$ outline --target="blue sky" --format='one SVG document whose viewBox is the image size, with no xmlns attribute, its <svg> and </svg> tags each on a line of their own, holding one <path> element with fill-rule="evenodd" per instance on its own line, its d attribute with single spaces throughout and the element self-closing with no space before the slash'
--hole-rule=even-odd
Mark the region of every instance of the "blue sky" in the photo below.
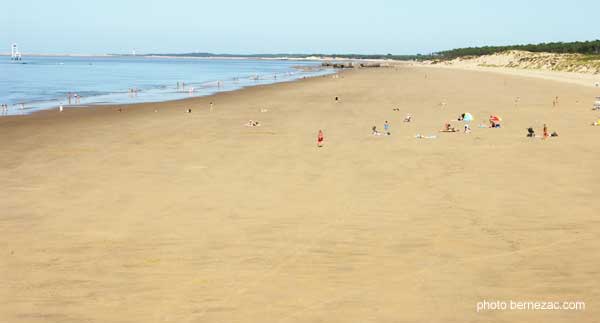
<svg viewBox="0 0 600 323">
<path fill-rule="evenodd" d="M 396 1 L 376 0 L 355 2 L 345 1 L 308 0 L 291 2 L 271 0 L 237 1 L 220 0 L 160 0 L 19 0 L 15 1 L 2 1 L 2 24 L 0 34 L 0 52 L 8 52 L 11 42 L 17 42 L 25 53 L 78 53 L 82 54 L 129 53 L 134 48 L 140 53 L 190 52 L 195 51 L 222 53 L 280 53 L 284 52 L 307 53 L 387 53 L 402 54 L 425 53 L 446 49 L 470 46 L 600 39 L 600 0 L 560 1 L 520 1 L 514 0 L 492 1 L 459 0 L 453 1 Z"/>
</svg>

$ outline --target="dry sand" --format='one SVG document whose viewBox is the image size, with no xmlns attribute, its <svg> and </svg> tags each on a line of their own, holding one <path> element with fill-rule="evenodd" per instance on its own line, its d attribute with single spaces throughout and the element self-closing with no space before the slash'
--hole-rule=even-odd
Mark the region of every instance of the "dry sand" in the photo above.
<svg viewBox="0 0 600 323">
<path fill-rule="evenodd" d="M 42 112 L 29 116 L 0 118 L 0 322 L 9 322 L 405 322 L 597 322 L 600 315 L 600 223 L 598 208 L 600 188 L 600 127 L 589 126 L 599 115 L 590 109 L 596 89 L 539 79 L 459 70 L 407 67 L 346 72 L 338 79 L 327 77 L 255 88 L 185 101 L 117 107 Z M 586 311 L 476 312 L 476 303 L 483 300 L 585 301 Z M 438 133 L 444 122 L 467 110 L 476 117 L 472 135 Z M 548 141 L 525 139 L 526 128 L 533 125 L 539 133 L 544 122 L 561 135 Z M 506 120 L 503 129 L 481 129 L 476 126 L 491 114 L 499 114 Z M 381 127 L 386 119 L 392 123 L 392 136 L 371 137 L 370 127 Z M 325 148 L 316 148 L 317 130 L 325 130 Z M 414 139 L 416 133 L 438 135 L 438 139 Z M 261 121 L 262 127 L 244 127 L 249 119 Z M 412 124 L 401 123 L 408 112 L 415 116 Z M 560 106 L 552 108 L 553 97 L 560 96 Z M 215 101 L 215 111 L 209 113 L 208 102 Z"/>
</svg>

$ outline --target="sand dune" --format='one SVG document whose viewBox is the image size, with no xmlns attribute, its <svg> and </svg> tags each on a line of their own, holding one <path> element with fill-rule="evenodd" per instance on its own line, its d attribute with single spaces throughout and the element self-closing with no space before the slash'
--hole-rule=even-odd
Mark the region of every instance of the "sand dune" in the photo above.
<svg viewBox="0 0 600 323">
<path fill-rule="evenodd" d="M 600 292 L 600 222 L 598 215 L 600 128 L 588 125 L 599 117 L 590 107 L 598 90 L 590 87 L 517 76 L 448 69 L 403 67 L 345 72 L 339 79 L 328 77 L 254 88 L 185 101 L 118 107 L 41 112 L 30 116 L 0 118 L 0 260 L 0 322 L 597 322 Z M 482 300 L 585 301 L 586 311 L 476 312 L 476 303 Z M 445 122 L 468 110 L 476 117 L 471 135 L 437 133 Z M 561 136 L 547 141 L 525 138 L 526 128 L 533 125 L 539 133 L 544 122 Z M 491 114 L 501 115 L 505 122 L 502 129 L 477 128 Z M 386 119 L 392 124 L 391 136 L 372 137 L 369 130 L 374 124 L 381 128 Z M 316 148 L 317 130 L 325 132 L 325 147 Z M 261 121 L 261 127 L 244 127 L 249 119 Z M 438 136 L 430 140 L 413 138 L 417 133 Z M 401 121 L 408 112 L 415 118 L 409 125 Z M 551 105 L 556 95 L 561 99 L 557 108 Z M 215 110 L 209 113 L 208 102 L 215 102 Z"/>
<path fill-rule="evenodd" d="M 581 85 L 596 88 L 600 90 L 600 61 L 596 60 L 591 60 L 583 55 L 574 54 L 535 53 L 524 51 L 509 51 L 490 55 L 459 58 L 453 60 L 437 62 L 428 61 L 419 65 L 426 67 L 438 67 L 490 72 L 519 76 L 538 78 Z"/>
</svg>

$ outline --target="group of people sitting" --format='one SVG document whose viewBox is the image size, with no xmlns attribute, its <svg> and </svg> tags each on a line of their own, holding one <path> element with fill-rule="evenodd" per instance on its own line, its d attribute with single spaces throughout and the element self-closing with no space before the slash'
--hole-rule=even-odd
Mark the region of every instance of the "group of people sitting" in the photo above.
<svg viewBox="0 0 600 323">
<path fill-rule="evenodd" d="M 451 133 L 460 132 L 461 130 L 454 127 L 450 122 L 446 122 L 440 132 L 446 132 Z M 469 124 L 467 123 L 465 124 L 464 125 L 464 133 L 469 133 L 471 132 L 471 128 Z"/>
<path fill-rule="evenodd" d="M 550 134 L 548 128 L 546 124 L 544 124 L 543 129 L 543 135 L 542 139 L 546 139 L 549 137 L 557 137 L 559 136 L 557 132 L 555 131 Z M 534 131 L 533 127 L 529 127 L 527 130 L 527 137 L 530 138 L 536 138 L 535 129 Z"/>
<path fill-rule="evenodd" d="M 387 136 L 391 135 L 390 128 L 391 127 L 390 123 L 386 120 L 384 123 L 384 134 L 389 135 Z M 378 131 L 376 126 L 373 126 L 372 129 L 372 135 L 377 136 L 383 135 L 382 134 L 379 130 Z"/>
<path fill-rule="evenodd" d="M 493 128 L 500 128 L 501 126 L 501 119 L 499 117 L 495 116 L 490 116 L 489 120 L 490 126 L 488 127 Z"/>
</svg>

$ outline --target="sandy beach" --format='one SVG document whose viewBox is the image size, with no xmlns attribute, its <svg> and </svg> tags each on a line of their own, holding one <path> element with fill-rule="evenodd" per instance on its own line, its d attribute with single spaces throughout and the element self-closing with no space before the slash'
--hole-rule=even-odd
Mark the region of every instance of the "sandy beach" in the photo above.
<svg viewBox="0 0 600 323">
<path fill-rule="evenodd" d="M 600 315 L 600 220 L 597 213 L 600 189 L 600 127 L 589 126 L 600 114 L 590 109 L 598 88 L 525 76 L 444 68 L 401 66 L 343 72 L 339 78 L 329 76 L 247 89 L 184 101 L 39 112 L 32 115 L 0 118 L 0 322 L 178 322 L 546 322 L 597 322 Z M 544 301 L 583 301 L 585 311 L 476 311 L 477 302 L 485 300 Z M 475 115 L 471 134 L 438 132 L 444 123 L 467 111 Z M 540 136 L 544 122 L 560 136 L 546 140 L 526 138 L 526 129 L 532 126 Z M 501 129 L 478 128 L 492 113 L 504 119 Z M 372 136 L 372 125 L 382 130 L 385 120 L 390 122 L 392 136 Z M 324 148 L 316 148 L 317 130 L 325 132 Z M 245 127 L 248 120 L 260 120 L 261 127 Z M 416 139 L 415 134 L 434 135 L 436 139 Z M 408 112 L 415 117 L 411 123 L 402 122 Z"/>
</svg>

